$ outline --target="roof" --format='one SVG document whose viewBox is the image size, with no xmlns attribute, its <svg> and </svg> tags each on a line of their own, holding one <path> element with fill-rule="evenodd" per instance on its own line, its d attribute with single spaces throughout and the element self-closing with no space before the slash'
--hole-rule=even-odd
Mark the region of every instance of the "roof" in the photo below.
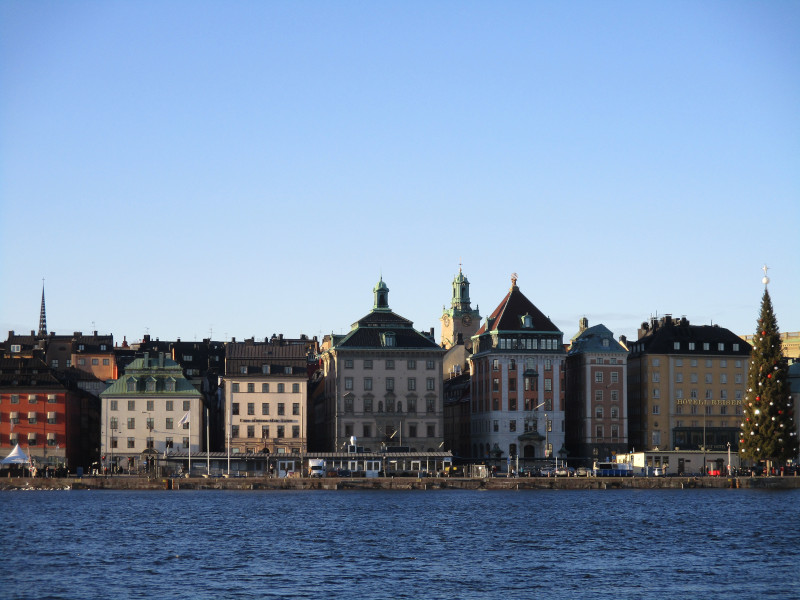
<svg viewBox="0 0 800 600">
<path fill-rule="evenodd" d="M 581 353 L 614 353 L 627 354 L 627 350 L 617 341 L 615 340 L 612 332 L 601 323 L 583 330 L 574 337 L 568 354 L 571 355 Z"/>
<path fill-rule="evenodd" d="M 492 331 L 514 331 L 562 333 L 549 318 L 542 313 L 514 284 L 504 298 L 479 329 L 476 335 L 480 335 Z M 530 327 L 524 327 L 523 325 L 525 316 L 530 316 Z"/>
<path fill-rule="evenodd" d="M 100 395 L 103 396 L 131 395 L 175 396 L 202 396 L 184 376 L 180 365 L 162 354 L 153 357 L 147 352 L 143 357 L 137 358 L 127 366 L 123 375 Z M 155 391 L 146 391 L 146 381 L 150 379 L 156 379 Z M 168 391 L 165 384 L 169 380 L 174 380 L 174 389 Z M 131 380 L 135 381 L 134 389 L 129 391 L 127 383 Z"/>
<path fill-rule="evenodd" d="M 640 331 L 639 339 L 631 345 L 631 356 L 635 356 L 644 352 L 652 354 L 679 354 L 683 355 L 692 352 L 704 355 L 712 354 L 749 356 L 752 348 L 750 344 L 728 329 L 717 325 L 691 325 L 687 319 L 683 318 L 679 320 L 665 317 L 659 321 L 653 320 L 651 324 Z M 696 347 L 693 351 L 688 349 L 688 342 L 694 342 Z M 718 343 L 726 344 L 724 350 L 718 350 Z M 675 342 L 681 342 L 679 350 L 674 348 Z M 704 342 L 709 344 L 708 351 L 703 348 Z M 738 344 L 739 350 L 733 350 L 733 344 Z"/>
</svg>

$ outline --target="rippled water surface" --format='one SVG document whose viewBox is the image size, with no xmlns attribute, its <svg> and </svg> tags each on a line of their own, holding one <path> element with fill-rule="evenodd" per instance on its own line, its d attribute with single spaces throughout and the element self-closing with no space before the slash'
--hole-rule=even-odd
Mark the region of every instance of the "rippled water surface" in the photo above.
<svg viewBox="0 0 800 600">
<path fill-rule="evenodd" d="M 0 537 L 6 560 L 0 571 L 0 595 L 4 598 L 349 598 L 601 598 L 689 598 L 800 598 L 800 491 L 712 490 L 499 491 L 439 491 L 177 492 L 53 491 L 0 493 L 3 520 Z"/>
</svg>

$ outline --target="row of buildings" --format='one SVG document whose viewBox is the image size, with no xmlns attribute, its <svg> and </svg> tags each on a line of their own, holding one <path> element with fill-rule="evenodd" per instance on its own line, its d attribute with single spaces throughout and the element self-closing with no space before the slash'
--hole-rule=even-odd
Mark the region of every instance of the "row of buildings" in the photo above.
<svg viewBox="0 0 800 600">
<path fill-rule="evenodd" d="M 43 292 L 39 331 L 22 336 L 10 331 L 0 358 L 0 453 L 19 444 L 42 464 L 89 468 L 94 463 L 110 469 L 136 471 L 159 456 L 207 452 L 228 455 L 294 456 L 312 452 L 341 452 L 354 445 L 367 451 L 450 452 L 466 461 L 492 462 L 501 468 L 556 458 L 580 465 L 633 450 L 736 450 L 750 347 L 747 341 L 721 326 L 694 325 L 669 315 L 642 323 L 636 342 L 616 338 L 608 328 L 581 319 L 571 340 L 521 292 L 514 275 L 509 289 L 492 313 L 484 319 L 470 301 L 470 283 L 460 269 L 453 281 L 450 306 L 443 309 L 439 342 L 431 331 L 420 331 L 389 307 L 389 288 L 381 278 L 373 290 L 373 308 L 343 335 L 291 338 L 275 335 L 265 340 L 168 342 L 145 336 L 140 342 L 115 344 L 111 335 L 47 333 Z"/>
</svg>

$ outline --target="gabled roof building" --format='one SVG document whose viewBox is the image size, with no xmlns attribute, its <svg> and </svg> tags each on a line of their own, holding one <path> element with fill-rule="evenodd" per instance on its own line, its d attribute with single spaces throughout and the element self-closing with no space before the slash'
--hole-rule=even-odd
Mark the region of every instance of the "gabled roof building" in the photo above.
<svg viewBox="0 0 800 600">
<path fill-rule="evenodd" d="M 374 304 L 371 311 L 353 324 L 350 332 L 344 335 L 330 335 L 323 343 L 321 359 L 325 391 L 317 396 L 313 409 L 316 451 L 342 451 L 354 436 L 359 446 L 377 451 L 384 446 L 400 446 L 419 451 L 440 450 L 443 443 L 443 420 L 442 361 L 445 350 L 437 345 L 431 333 L 423 333 L 414 329 L 411 321 L 393 312 L 388 303 L 389 288 L 381 279 L 373 290 Z"/>
<path fill-rule="evenodd" d="M 473 337 L 473 353 L 471 357 L 472 445 L 474 458 L 513 461 L 517 458 L 534 459 L 554 457 L 566 458 L 564 419 L 564 362 L 563 333 L 519 290 L 515 274 L 509 291 Z"/>
</svg>

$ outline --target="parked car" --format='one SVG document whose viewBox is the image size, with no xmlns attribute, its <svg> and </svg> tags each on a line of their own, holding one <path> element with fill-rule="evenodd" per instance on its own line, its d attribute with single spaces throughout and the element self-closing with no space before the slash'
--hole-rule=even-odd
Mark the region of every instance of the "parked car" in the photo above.
<svg viewBox="0 0 800 600">
<path fill-rule="evenodd" d="M 591 473 L 591 469 L 590 469 L 586 467 L 580 467 L 575 470 L 575 475 L 579 477 L 588 477 Z"/>
<path fill-rule="evenodd" d="M 556 477 L 575 477 L 575 469 L 571 467 L 565 466 L 567 467 L 561 466 L 555 472 Z"/>
</svg>

